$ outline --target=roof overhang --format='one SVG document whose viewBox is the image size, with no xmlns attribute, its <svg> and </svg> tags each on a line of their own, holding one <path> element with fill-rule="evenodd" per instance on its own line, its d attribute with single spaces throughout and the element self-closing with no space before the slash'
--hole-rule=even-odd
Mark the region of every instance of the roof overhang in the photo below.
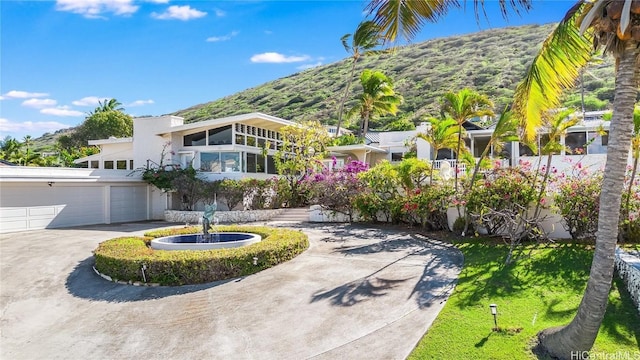
<svg viewBox="0 0 640 360">
<path fill-rule="evenodd" d="M 113 144 L 126 143 L 130 143 L 134 142 L 132 137 L 127 137 L 125 138 L 111 138 L 107 139 L 89 140 L 88 143 L 90 145 L 100 145 Z"/>
<path fill-rule="evenodd" d="M 197 130 L 223 126 L 235 123 L 242 123 L 271 130 L 277 130 L 285 126 L 294 126 L 299 124 L 291 121 L 268 115 L 260 113 L 250 113 L 239 115 L 202 121 L 169 128 L 155 135 L 162 135 L 179 132 L 189 132 Z"/>
<path fill-rule="evenodd" d="M 338 153 L 354 151 L 364 151 L 380 153 L 387 153 L 387 150 L 377 147 L 369 145 L 361 144 L 356 144 L 352 145 L 333 146 L 326 148 L 332 152 L 338 152 Z"/>
</svg>

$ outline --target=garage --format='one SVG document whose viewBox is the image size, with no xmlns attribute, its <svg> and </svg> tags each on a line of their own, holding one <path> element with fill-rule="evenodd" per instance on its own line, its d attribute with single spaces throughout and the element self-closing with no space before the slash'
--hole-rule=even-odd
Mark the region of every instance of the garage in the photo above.
<svg viewBox="0 0 640 360">
<path fill-rule="evenodd" d="M 104 186 L 94 185 L 63 184 L 52 182 L 50 183 L 3 184 L 0 193 L 0 228 L 2 232 L 61 227 L 103 223 L 105 222 Z"/>
<path fill-rule="evenodd" d="M 70 168 L 43 168 L 12 166 L 0 167 L 0 233 L 30 230 L 122 222 L 142 221 L 152 219 L 163 219 L 166 202 L 166 194 L 156 191 L 150 191 L 149 186 L 139 178 L 131 177 L 131 171 Z"/>
<path fill-rule="evenodd" d="M 110 219 L 112 223 L 132 221 L 147 220 L 147 186 L 110 186 Z"/>
</svg>

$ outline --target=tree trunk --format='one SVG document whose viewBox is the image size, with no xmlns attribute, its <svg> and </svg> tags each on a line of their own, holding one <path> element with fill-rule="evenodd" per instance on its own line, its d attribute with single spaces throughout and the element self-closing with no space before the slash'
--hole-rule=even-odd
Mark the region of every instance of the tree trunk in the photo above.
<svg viewBox="0 0 640 360">
<path fill-rule="evenodd" d="M 640 72 L 636 62 L 640 52 L 636 41 L 627 41 L 618 59 L 615 87 L 615 96 L 613 106 L 613 116 L 610 127 L 610 139 L 600 199 L 600 207 L 596 237 L 596 246 L 586 289 L 576 315 L 567 326 L 545 329 L 538 334 L 539 344 L 536 350 L 543 354 L 562 359 L 571 359 L 577 352 L 590 350 L 594 343 L 605 313 L 613 277 L 615 253 L 624 180 L 633 126 L 633 115 L 634 105 L 638 90 L 637 83 Z"/>
<path fill-rule="evenodd" d="M 347 83 L 345 91 L 341 100 L 341 101 L 338 112 L 338 119 L 336 133 L 335 137 L 336 139 L 339 135 L 343 115 L 344 107 L 353 79 L 353 76 L 355 72 L 356 63 L 357 61 L 357 57 L 354 57 L 352 64 L 351 74 Z"/>
<path fill-rule="evenodd" d="M 460 157 L 461 144 L 462 140 L 462 135 L 463 127 L 461 122 L 459 125 L 458 143 L 457 145 L 455 169 L 455 182 L 454 184 L 456 195 L 458 191 L 458 173 Z"/>
</svg>

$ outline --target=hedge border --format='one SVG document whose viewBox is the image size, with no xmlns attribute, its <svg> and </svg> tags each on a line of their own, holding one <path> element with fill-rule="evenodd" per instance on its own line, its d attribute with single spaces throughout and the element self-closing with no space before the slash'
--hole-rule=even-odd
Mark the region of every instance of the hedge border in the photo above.
<svg viewBox="0 0 640 360">
<path fill-rule="evenodd" d="M 246 232 L 258 234 L 262 237 L 262 241 L 248 246 L 237 248 L 202 250 L 178 250 L 171 251 L 151 249 L 149 245 L 152 239 L 165 236 L 201 233 L 201 227 L 188 227 L 157 230 L 145 233 L 143 237 L 121 237 L 101 242 L 94 252 L 95 262 L 94 270 L 104 276 L 120 283 L 142 284 L 181 285 L 205 283 L 250 275 L 292 259 L 307 249 L 309 245 L 308 237 L 300 230 L 259 226 L 220 226 L 216 229 L 221 232 Z M 254 257 L 258 259 L 257 265 L 253 265 Z"/>
</svg>

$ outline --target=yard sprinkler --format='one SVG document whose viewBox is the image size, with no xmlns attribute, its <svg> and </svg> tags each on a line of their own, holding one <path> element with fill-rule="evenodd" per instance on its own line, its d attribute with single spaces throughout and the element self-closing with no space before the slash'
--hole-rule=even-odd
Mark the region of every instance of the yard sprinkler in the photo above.
<svg viewBox="0 0 640 360">
<path fill-rule="evenodd" d="M 495 326 L 493 330 L 496 331 L 498 330 L 497 321 L 497 305 L 495 304 L 491 304 L 489 305 L 492 316 L 493 314 L 494 322 L 494 326 Z"/>
</svg>

